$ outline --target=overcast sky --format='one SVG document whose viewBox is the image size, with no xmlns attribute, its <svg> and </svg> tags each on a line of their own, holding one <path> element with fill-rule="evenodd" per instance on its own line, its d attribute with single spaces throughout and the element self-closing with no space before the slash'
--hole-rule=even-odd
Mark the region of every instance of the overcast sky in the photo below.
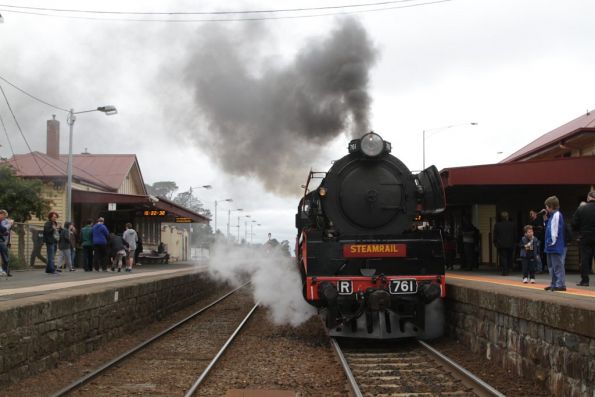
<svg viewBox="0 0 595 397">
<path fill-rule="evenodd" d="M 280 240 L 295 238 L 294 216 L 302 185 L 310 169 L 327 170 L 332 160 L 343 157 L 348 142 L 358 129 L 371 128 L 393 144 L 393 151 L 412 171 L 422 169 L 422 131 L 427 130 L 426 162 L 439 168 L 497 162 L 534 139 L 595 107 L 595 73 L 594 28 L 595 2 L 587 0 L 455 0 L 429 4 L 413 1 L 371 7 L 240 16 L 294 16 L 350 11 L 350 15 L 233 22 L 140 22 L 105 20 L 109 18 L 178 18 L 161 16 L 36 12 L 55 15 L 100 18 L 96 20 L 14 13 L 23 10 L 0 5 L 0 76 L 57 107 L 85 110 L 108 104 L 116 105 L 120 114 L 108 118 L 100 113 L 81 114 L 75 124 L 74 153 L 136 153 L 146 183 L 173 179 L 182 190 L 210 183 L 214 189 L 194 191 L 211 211 L 215 200 L 233 198 L 232 209 L 242 208 L 263 226 L 255 228 L 255 241 L 264 241 L 267 231 Z M 356 3 L 345 1 L 232 1 L 224 3 L 180 1 L 17 1 L 5 1 L 7 5 L 86 10 L 158 12 L 185 11 L 231 11 L 318 7 Z M 61 122 L 61 152 L 68 152 L 68 129 L 65 112 L 40 104 L 0 81 L 32 150 L 45 151 L 45 123 L 54 113 Z M 0 95 L 0 112 L 16 154 L 28 151 L 4 100 Z M 336 86 L 319 76 L 347 61 L 346 77 Z M 12 156 L 6 135 L 0 129 L 0 157 Z M 225 230 L 228 204 L 220 203 L 218 227 Z M 213 16 L 187 15 L 183 19 L 207 19 Z M 214 18 L 237 18 L 223 14 Z"/>
</svg>

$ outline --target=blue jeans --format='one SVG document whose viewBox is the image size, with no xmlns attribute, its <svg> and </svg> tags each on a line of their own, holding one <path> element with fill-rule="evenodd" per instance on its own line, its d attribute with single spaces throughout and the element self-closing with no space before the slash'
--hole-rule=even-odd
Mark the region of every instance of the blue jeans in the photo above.
<svg viewBox="0 0 595 397">
<path fill-rule="evenodd" d="M 92 271 L 93 269 L 93 247 L 91 246 L 83 246 L 83 259 L 84 267 L 85 271 Z"/>
<path fill-rule="evenodd" d="M 557 287 L 555 288 L 565 287 L 565 270 L 564 265 L 566 253 L 566 248 L 564 248 L 564 252 L 561 254 L 551 253 L 547 253 L 548 262 L 549 266 L 549 270 L 551 278 L 551 287 Z"/>
<path fill-rule="evenodd" d="M 67 249 L 62 249 L 60 250 L 62 254 L 62 261 L 61 259 L 60 267 L 64 268 L 64 269 L 68 268 L 70 270 L 74 269 L 73 268 L 72 258 L 71 249 L 69 248 Z"/>
<path fill-rule="evenodd" d="M 529 258 L 523 257 L 522 260 L 522 268 L 523 278 L 527 278 L 534 279 L 535 277 L 536 265 L 537 261 L 533 258 Z"/>
<path fill-rule="evenodd" d="M 2 265 L 2 270 L 7 273 L 9 273 L 9 253 L 8 248 L 6 244 L 2 242 L 0 242 L 0 261 Z"/>
<path fill-rule="evenodd" d="M 56 244 L 54 243 L 52 244 L 46 244 L 47 248 L 47 256 L 46 273 L 54 273 L 55 271 L 55 266 L 54 261 L 56 250 Z"/>
</svg>

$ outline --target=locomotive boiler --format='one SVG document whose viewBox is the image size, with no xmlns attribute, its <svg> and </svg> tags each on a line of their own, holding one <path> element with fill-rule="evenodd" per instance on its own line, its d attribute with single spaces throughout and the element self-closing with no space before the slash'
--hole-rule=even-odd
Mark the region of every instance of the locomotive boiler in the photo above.
<svg viewBox="0 0 595 397">
<path fill-rule="evenodd" d="M 414 175 L 399 159 L 390 154 L 391 144 L 372 132 L 350 142 L 348 148 L 349 154 L 334 162 L 328 172 L 310 172 L 296 216 L 297 237 L 296 246 L 296 258 L 303 284 L 303 295 L 308 303 L 318 308 L 331 335 L 361 338 L 390 339 L 409 337 L 431 339 L 442 335 L 444 326 L 443 301 L 445 294 L 445 260 L 440 230 L 423 230 L 415 226 L 415 218 L 442 211 L 445 204 L 443 187 L 437 169 L 433 166 Z"/>
</svg>

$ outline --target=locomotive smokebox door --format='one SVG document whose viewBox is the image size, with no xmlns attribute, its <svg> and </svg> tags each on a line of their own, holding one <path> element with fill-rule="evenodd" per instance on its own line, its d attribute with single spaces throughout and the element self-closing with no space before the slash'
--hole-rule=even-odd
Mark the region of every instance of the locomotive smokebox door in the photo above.
<svg viewBox="0 0 595 397">
<path fill-rule="evenodd" d="M 423 208 L 422 213 L 437 213 L 443 211 L 445 208 L 445 200 L 441 177 L 436 167 L 432 165 L 425 170 L 419 173 L 417 177 L 423 190 L 422 202 Z"/>
</svg>

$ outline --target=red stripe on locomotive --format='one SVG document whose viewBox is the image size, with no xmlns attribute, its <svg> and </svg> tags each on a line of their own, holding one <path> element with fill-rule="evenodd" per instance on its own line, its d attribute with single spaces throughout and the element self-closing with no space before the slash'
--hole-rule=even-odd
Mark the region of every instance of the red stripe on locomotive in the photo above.
<svg viewBox="0 0 595 397">
<path fill-rule="evenodd" d="M 384 280 L 379 277 L 376 278 L 376 282 L 372 282 L 372 277 L 355 276 L 349 277 L 306 277 L 307 291 L 307 300 L 313 301 L 319 299 L 317 285 L 323 282 L 330 282 L 335 285 L 340 281 L 350 280 L 353 284 L 353 293 L 361 292 L 365 292 L 367 288 L 379 288 L 381 287 L 388 290 L 388 286 L 392 280 L 414 279 L 418 281 L 418 285 L 420 281 L 430 281 L 433 283 L 439 284 L 441 289 L 441 298 L 445 298 L 446 294 L 446 281 L 444 276 L 436 275 L 426 275 L 422 276 L 418 275 L 405 275 L 401 276 L 385 276 Z M 313 283 L 313 278 L 315 278 L 317 282 Z"/>
</svg>

